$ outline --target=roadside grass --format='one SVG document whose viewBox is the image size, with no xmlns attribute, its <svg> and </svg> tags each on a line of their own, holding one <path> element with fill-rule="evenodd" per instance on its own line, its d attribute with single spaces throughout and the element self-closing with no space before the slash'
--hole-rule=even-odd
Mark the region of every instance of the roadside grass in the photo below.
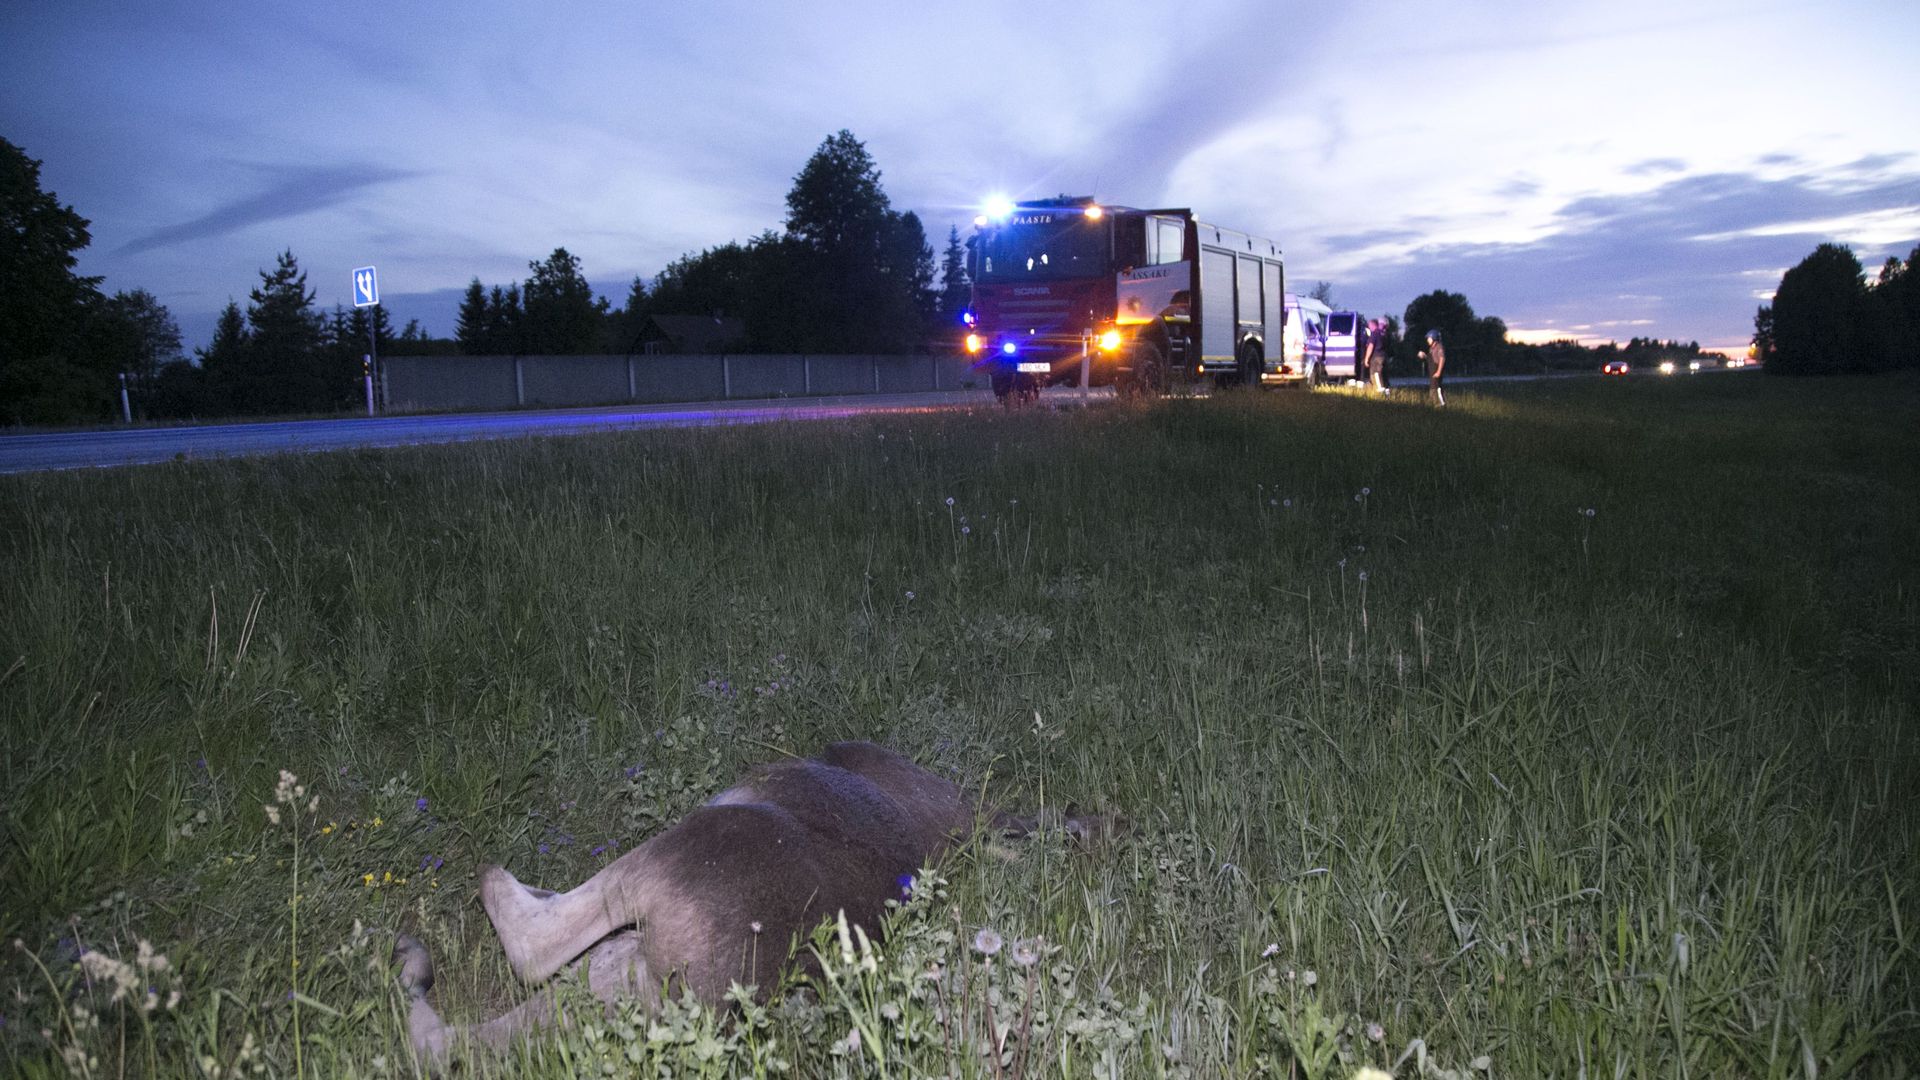
<svg viewBox="0 0 1920 1080">
<path fill-rule="evenodd" d="M 1919 382 L 1716 378 L 1523 384 L 1456 393 L 1445 410 L 1343 394 L 1242 394 L 1075 411 L 975 412 L 284 457 L 0 479 L 0 931 L 21 943 L 0 961 L 0 1065 L 14 1075 L 391 1075 L 415 1072 L 385 954 L 397 929 L 422 936 L 438 962 L 437 1002 L 456 1023 L 486 1018 L 520 999 L 475 896 L 474 870 L 494 860 L 542 886 L 568 888 L 766 758 L 853 737 L 878 739 L 1020 806 L 1077 804 L 1123 814 L 1130 831 L 1093 853 L 1051 839 L 972 843 L 926 880 L 878 948 L 825 931 L 820 987 L 764 1007 L 618 1015 L 474 1064 L 480 1075 L 1349 1075 L 1364 1064 L 1412 1076 L 1903 1076 L 1920 1062 L 1915 703 L 1920 684 Z"/>
</svg>

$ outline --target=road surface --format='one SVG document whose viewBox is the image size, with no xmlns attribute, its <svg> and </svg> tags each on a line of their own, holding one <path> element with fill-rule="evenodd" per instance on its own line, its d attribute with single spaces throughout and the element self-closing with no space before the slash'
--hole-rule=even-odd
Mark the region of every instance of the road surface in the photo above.
<svg viewBox="0 0 1920 1080">
<path fill-rule="evenodd" d="M 287 452 L 312 452 L 535 436 L 573 435 L 593 432 L 837 418 L 862 414 L 924 411 L 991 404 L 994 399 L 988 390 L 799 399 L 667 404 L 470 414 L 423 415 L 98 430 L 0 437 L 0 474 L 75 468 L 106 467 Z"/>
</svg>

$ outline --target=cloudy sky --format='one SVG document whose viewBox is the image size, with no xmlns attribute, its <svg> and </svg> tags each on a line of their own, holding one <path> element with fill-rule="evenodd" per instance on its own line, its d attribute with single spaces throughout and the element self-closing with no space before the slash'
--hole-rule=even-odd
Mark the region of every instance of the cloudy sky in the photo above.
<svg viewBox="0 0 1920 1080">
<path fill-rule="evenodd" d="M 1660 336 L 1739 348 L 1780 274 L 1825 239 L 1850 243 L 1869 268 L 1920 243 L 1920 19 L 1914 0 L 1563 0 L 1368 0 L 1312 5 L 1274 0 L 904 3 L 898 1 L 659 3 L 278 4 L 0 0 L 0 134 L 43 161 L 42 183 L 94 223 L 81 271 L 158 295 L 198 345 L 230 296 L 241 300 L 279 250 L 292 249 L 325 306 L 350 303 L 350 269 L 377 263 L 389 314 L 449 335 L 458 294 L 469 279 L 506 284 L 558 245 L 578 254 L 597 289 L 615 297 L 680 254 L 779 226 L 792 177 L 825 137 L 846 127 L 867 143 L 895 206 L 918 211 L 938 247 L 951 223 L 965 228 L 985 195 L 1091 194 L 1122 205 L 1191 205 L 1204 219 L 1279 239 L 1295 289 L 1328 280 L 1340 305 L 1396 314 L 1418 293 L 1449 288 L 1528 338 Z"/>
</svg>

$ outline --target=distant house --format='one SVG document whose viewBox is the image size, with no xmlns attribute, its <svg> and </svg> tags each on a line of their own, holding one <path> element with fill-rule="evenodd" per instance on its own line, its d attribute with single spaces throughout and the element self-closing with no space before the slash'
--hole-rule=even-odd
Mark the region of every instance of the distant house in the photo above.
<svg viewBox="0 0 1920 1080">
<path fill-rule="evenodd" d="M 641 351 L 648 354 L 716 354 L 743 350 L 746 345 L 746 333 L 743 319 L 734 317 L 687 315 L 653 315 L 648 317 L 640 332 Z"/>
</svg>

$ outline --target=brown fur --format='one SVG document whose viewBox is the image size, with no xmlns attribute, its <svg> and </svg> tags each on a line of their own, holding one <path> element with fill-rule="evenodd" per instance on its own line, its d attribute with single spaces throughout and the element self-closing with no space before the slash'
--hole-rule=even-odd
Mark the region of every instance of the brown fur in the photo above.
<svg viewBox="0 0 1920 1080">
<path fill-rule="evenodd" d="M 480 895 L 513 970 L 524 981 L 538 983 L 585 959 L 590 990 L 604 1002 L 632 996 L 652 1005 L 663 984 L 717 1004 L 734 981 L 766 991 L 776 985 L 793 949 L 824 919 L 844 910 L 850 922 L 874 929 L 888 899 L 902 896 L 901 878 L 928 864 L 975 827 L 981 808 L 953 784 L 885 748 L 864 741 L 831 744 L 816 759 L 793 759 L 762 767 L 567 893 L 528 888 L 498 865 L 481 871 Z M 402 983 L 413 999 L 410 1027 L 415 1050 L 431 1061 L 443 1060 L 463 1033 L 445 1024 L 424 997 L 432 982 L 432 961 L 422 943 L 403 934 L 394 945 Z M 506 1044 L 517 1032 L 564 1019 L 545 993 L 503 1016 L 464 1032 L 493 1047 Z M 994 813 L 993 825 L 1009 832 L 1028 832 L 1036 822 Z M 1063 824 L 1076 837 L 1088 835 L 1083 823 L 1072 819 Z"/>
</svg>

